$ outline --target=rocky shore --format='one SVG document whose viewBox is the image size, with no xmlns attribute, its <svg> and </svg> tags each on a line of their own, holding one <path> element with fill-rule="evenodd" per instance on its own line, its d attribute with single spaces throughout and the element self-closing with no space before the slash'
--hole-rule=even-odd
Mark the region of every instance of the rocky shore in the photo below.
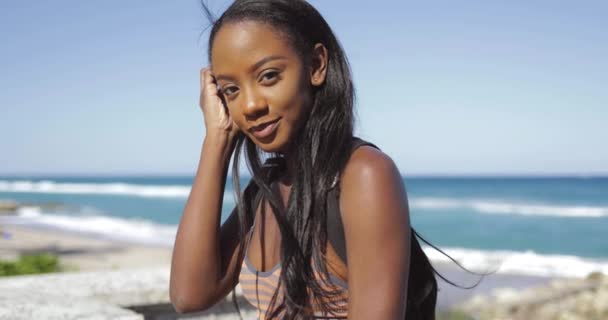
<svg viewBox="0 0 608 320">
<path fill-rule="evenodd" d="M 608 319 L 608 276 L 600 273 L 593 273 L 584 279 L 564 279 L 554 280 L 546 285 L 520 290 L 505 288 L 494 290 L 492 294 L 484 296 L 476 296 L 457 307 L 477 320 L 526 320 L 530 319 L 541 320 L 593 320 Z"/>
</svg>

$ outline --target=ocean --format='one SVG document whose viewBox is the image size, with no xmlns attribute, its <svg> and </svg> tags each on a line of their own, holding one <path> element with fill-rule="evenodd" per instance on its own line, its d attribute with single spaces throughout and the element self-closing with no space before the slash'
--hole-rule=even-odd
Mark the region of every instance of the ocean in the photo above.
<svg viewBox="0 0 608 320">
<path fill-rule="evenodd" d="M 479 271 L 495 271 L 499 273 L 541 276 L 582 277 L 593 271 L 608 273 L 608 177 L 406 177 L 404 179 L 408 194 L 412 226 L 427 240 L 468 268 Z M 112 177 L 20 176 L 16 177 L 0 177 L 0 200 L 12 200 L 27 204 L 13 216 L 0 215 L 0 224 L 13 224 L 60 230 L 153 245 L 172 246 L 176 231 L 194 177 L 177 176 L 147 177 L 118 176 Z M 223 202 L 222 221 L 234 207 L 233 187 L 228 183 Z M 424 246 L 425 251 L 434 263 L 449 262 L 448 258 L 429 246 Z"/>
</svg>

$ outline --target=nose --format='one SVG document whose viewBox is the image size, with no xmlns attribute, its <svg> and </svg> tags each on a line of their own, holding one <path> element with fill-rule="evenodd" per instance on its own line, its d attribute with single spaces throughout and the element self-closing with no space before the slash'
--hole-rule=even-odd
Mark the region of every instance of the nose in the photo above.
<svg viewBox="0 0 608 320">
<path fill-rule="evenodd" d="M 244 113 L 247 118 L 254 119 L 259 117 L 267 113 L 268 109 L 268 105 L 265 97 L 254 90 L 251 89 L 246 91 L 245 107 Z"/>
</svg>

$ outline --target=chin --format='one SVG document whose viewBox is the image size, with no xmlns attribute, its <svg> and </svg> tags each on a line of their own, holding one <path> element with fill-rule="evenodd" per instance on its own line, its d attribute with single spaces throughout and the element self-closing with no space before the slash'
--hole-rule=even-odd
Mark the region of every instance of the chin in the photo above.
<svg viewBox="0 0 608 320">
<path fill-rule="evenodd" d="M 270 143 L 264 143 L 258 140 L 253 139 L 253 141 L 259 148 L 265 152 L 270 153 L 282 153 L 285 149 L 286 143 L 284 144 L 278 143 L 274 141 Z"/>
</svg>

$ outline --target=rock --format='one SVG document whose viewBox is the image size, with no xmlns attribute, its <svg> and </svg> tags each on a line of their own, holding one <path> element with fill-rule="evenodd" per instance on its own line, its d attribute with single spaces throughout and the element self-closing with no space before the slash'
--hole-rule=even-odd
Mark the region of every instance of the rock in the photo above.
<svg viewBox="0 0 608 320">
<path fill-rule="evenodd" d="M 608 279 L 602 273 L 593 273 L 584 279 L 568 279 L 556 280 L 547 285 L 518 291 L 510 289 L 497 289 L 490 295 L 483 297 L 475 297 L 464 303 L 459 308 L 480 320 L 515 319 L 556 320 L 573 319 L 608 319 Z"/>
<path fill-rule="evenodd" d="M 5 200 L 0 199 L 0 215 L 12 215 L 16 214 L 19 209 L 30 208 L 35 208 L 39 210 L 47 211 L 72 210 L 76 210 L 76 208 L 71 208 L 62 203 L 57 202 L 37 203 L 30 203 L 28 202 L 20 203 L 9 199 Z"/>
<path fill-rule="evenodd" d="M 19 208 L 19 204 L 16 202 L 12 200 L 0 200 L 0 214 L 15 214 L 17 209 Z"/>
<path fill-rule="evenodd" d="M 592 272 L 587 275 L 586 279 L 590 280 L 601 281 L 605 277 L 602 272 L 596 271 L 594 272 Z"/>
</svg>

